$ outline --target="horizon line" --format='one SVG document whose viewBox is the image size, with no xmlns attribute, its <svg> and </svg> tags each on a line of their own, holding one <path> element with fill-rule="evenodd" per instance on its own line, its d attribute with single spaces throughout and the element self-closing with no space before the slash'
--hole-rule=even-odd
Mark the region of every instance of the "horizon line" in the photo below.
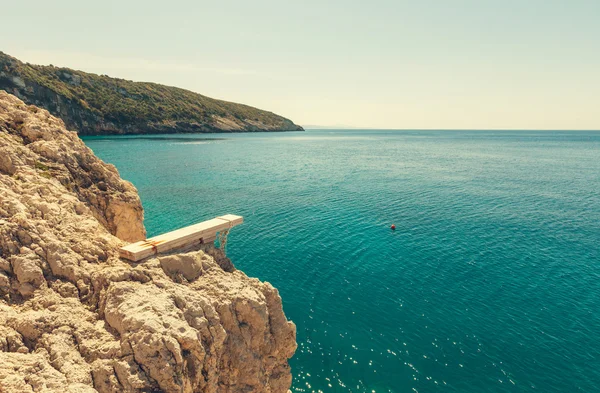
<svg viewBox="0 0 600 393">
<path fill-rule="evenodd" d="M 382 128 L 366 127 L 344 126 L 329 126 L 301 125 L 306 130 L 353 130 L 376 131 L 545 131 L 557 131 L 576 132 L 581 131 L 590 132 L 600 132 L 600 128 L 596 129 L 551 129 L 518 128 Z"/>
</svg>

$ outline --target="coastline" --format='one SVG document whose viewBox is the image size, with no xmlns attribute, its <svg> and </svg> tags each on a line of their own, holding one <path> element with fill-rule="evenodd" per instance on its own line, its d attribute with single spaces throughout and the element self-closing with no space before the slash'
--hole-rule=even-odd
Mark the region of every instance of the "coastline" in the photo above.
<svg viewBox="0 0 600 393">
<path fill-rule="evenodd" d="M 212 245 L 198 245 L 133 262 L 119 258 L 119 249 L 127 243 L 145 239 L 146 235 L 140 199 L 134 185 L 121 179 L 115 167 L 98 159 L 75 133 L 66 129 L 63 122 L 42 109 L 26 105 L 16 97 L 0 91 L 0 271 L 0 363 L 0 391 L 16 391 L 28 388 L 50 392 L 101 393 L 155 391 L 173 392 L 210 391 L 235 392 L 241 390 L 287 393 L 292 379 L 288 360 L 296 350 L 295 325 L 286 319 L 278 291 L 271 285 L 249 277 L 235 268 L 230 259 Z"/>
</svg>

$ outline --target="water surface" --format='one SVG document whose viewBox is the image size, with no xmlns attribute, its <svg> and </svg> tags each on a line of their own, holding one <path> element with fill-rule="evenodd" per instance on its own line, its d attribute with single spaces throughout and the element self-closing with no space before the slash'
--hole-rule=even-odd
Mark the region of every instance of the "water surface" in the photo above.
<svg viewBox="0 0 600 393">
<path fill-rule="evenodd" d="M 412 131 L 321 130 L 280 134 L 238 134 L 85 138 L 86 143 L 105 161 L 115 164 L 123 177 L 136 184 L 146 210 L 146 226 L 150 236 L 227 213 L 243 215 L 246 222 L 231 232 L 227 251 L 236 266 L 248 274 L 270 282 L 280 290 L 286 315 L 297 324 L 299 349 L 291 362 L 294 375 L 293 392 L 600 392 L 600 132 Z M 395 222 L 395 233 L 388 227 Z"/>
</svg>

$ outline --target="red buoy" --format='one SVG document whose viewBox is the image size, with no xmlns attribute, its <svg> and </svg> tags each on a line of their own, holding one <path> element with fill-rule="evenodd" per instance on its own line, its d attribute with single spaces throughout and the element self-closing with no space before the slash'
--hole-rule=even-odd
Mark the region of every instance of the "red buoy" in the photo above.
<svg viewBox="0 0 600 393">
<path fill-rule="evenodd" d="M 395 230 L 396 228 L 396 227 L 393 223 L 391 226 L 391 230 Z"/>
</svg>

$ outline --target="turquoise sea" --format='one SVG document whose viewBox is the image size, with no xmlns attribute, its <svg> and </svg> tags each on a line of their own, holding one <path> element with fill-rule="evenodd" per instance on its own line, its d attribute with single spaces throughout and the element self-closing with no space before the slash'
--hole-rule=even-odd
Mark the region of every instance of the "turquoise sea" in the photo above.
<svg viewBox="0 0 600 393">
<path fill-rule="evenodd" d="M 228 254 L 238 268 L 279 288 L 287 317 L 297 324 L 299 348 L 292 362 L 295 392 L 600 392 L 600 132 L 311 130 L 306 132 L 85 138 L 86 143 L 105 161 L 115 164 L 122 176 L 136 184 L 144 204 L 149 235 L 154 235 L 227 213 L 243 215 L 246 221 L 229 235 Z"/>
</svg>

